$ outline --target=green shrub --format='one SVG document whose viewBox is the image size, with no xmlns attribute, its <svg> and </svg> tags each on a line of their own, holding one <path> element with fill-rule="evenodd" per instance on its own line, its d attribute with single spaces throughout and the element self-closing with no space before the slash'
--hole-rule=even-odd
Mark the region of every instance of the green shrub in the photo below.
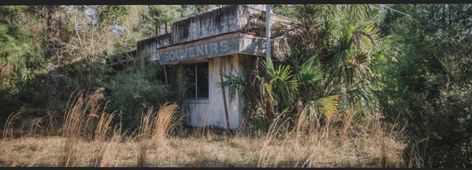
<svg viewBox="0 0 472 170">
<path fill-rule="evenodd" d="M 108 109 L 111 111 L 117 111 L 124 129 L 135 129 L 139 124 L 139 120 L 142 112 L 146 110 L 152 106 L 157 107 L 168 101 L 174 100 L 173 96 L 173 92 L 170 88 L 170 86 L 165 84 L 157 79 L 157 76 L 159 72 L 158 65 L 150 64 L 142 68 L 131 68 L 112 76 L 104 85 L 108 90 L 107 99 L 109 102 Z"/>
</svg>

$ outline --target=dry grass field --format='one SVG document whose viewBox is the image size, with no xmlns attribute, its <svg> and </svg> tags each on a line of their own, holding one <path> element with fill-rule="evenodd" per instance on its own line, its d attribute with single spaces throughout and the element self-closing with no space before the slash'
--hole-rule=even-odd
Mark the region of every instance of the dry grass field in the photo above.
<svg viewBox="0 0 472 170">
<path fill-rule="evenodd" d="M 5 125 L 0 143 L 0 166 L 5 167 L 69 167 L 73 166 L 86 167 L 234 167 L 405 167 L 401 154 L 405 146 L 394 131 L 381 128 L 380 123 L 373 121 L 362 126 L 353 126 L 351 117 L 343 120 L 341 128 L 334 128 L 329 126 L 323 126 L 305 131 L 298 136 L 294 133 L 284 128 L 283 123 L 274 122 L 267 133 L 257 134 L 245 131 L 237 131 L 231 134 L 224 133 L 218 134 L 213 130 L 205 128 L 192 131 L 180 132 L 175 130 L 177 120 L 174 114 L 178 108 L 175 104 L 167 104 L 158 109 L 149 109 L 143 116 L 137 132 L 133 134 L 121 134 L 121 130 L 112 124 L 113 114 L 106 114 L 95 106 L 92 101 L 84 111 L 83 107 L 85 102 L 80 95 L 65 111 L 65 119 L 59 136 L 47 135 L 26 135 L 22 137 L 12 137 L 14 114 Z"/>
<path fill-rule="evenodd" d="M 400 155 L 403 148 L 403 145 L 390 138 L 386 138 L 384 146 L 378 141 L 367 136 L 350 139 L 341 146 L 338 141 L 324 140 L 314 140 L 308 139 L 298 142 L 294 140 L 274 141 L 270 142 L 265 139 L 239 136 L 233 137 L 220 137 L 211 138 L 205 137 L 171 138 L 159 145 L 150 146 L 145 152 L 145 158 L 142 166 L 175 167 L 384 167 L 398 167 L 402 164 Z M 10 166 L 64 166 L 60 163 L 64 153 L 65 138 L 57 137 L 31 138 L 27 137 L 13 140 L 2 140 L 0 148 L 2 152 L 0 156 L 0 163 L 1 167 Z M 132 139 L 117 142 L 79 141 L 74 152 L 74 163 L 67 166 L 77 166 L 86 167 L 95 166 L 118 167 L 130 167 L 137 166 L 140 148 L 140 143 Z M 99 157 L 103 158 L 97 163 Z"/>
</svg>

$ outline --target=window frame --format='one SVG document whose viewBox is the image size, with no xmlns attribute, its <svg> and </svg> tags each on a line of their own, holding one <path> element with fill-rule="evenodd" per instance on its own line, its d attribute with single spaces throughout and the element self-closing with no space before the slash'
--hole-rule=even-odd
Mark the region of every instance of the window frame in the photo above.
<svg viewBox="0 0 472 170">
<path fill-rule="evenodd" d="M 192 63 L 187 66 L 194 67 L 193 70 L 194 75 L 193 77 L 189 77 L 193 85 L 194 82 L 194 89 L 192 93 L 194 93 L 195 94 L 191 95 L 195 97 L 190 97 L 186 96 L 185 99 L 188 100 L 198 101 L 209 100 L 209 93 L 210 93 L 209 89 L 209 62 L 201 62 L 197 63 Z M 206 96 L 208 97 L 199 97 L 199 85 L 202 85 L 200 84 L 199 83 L 199 76 L 198 78 L 199 72 L 199 65 L 203 63 L 206 63 L 207 70 L 206 77 L 207 75 L 206 80 L 208 81 L 207 84 L 206 82 L 207 86 L 203 88 L 206 88 L 207 95 Z"/>
</svg>

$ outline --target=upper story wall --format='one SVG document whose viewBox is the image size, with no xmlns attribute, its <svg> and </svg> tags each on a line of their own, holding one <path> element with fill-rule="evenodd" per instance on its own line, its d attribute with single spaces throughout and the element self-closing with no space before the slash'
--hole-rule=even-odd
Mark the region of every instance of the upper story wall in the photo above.
<svg viewBox="0 0 472 170">
<path fill-rule="evenodd" d="M 171 45 L 171 41 L 172 35 L 168 33 L 169 34 L 165 34 L 158 36 L 142 40 L 137 42 L 137 55 L 138 57 L 146 59 L 150 61 L 155 61 L 159 59 L 157 51 L 157 47 L 158 48 Z"/>
<path fill-rule="evenodd" d="M 249 33 L 264 38 L 263 32 L 265 31 L 265 11 L 246 5 L 231 5 L 185 19 L 172 24 L 172 32 L 162 35 L 139 41 L 137 44 L 137 55 L 151 61 L 159 60 L 159 56 L 157 52 L 158 48 L 181 44 L 192 41 L 235 32 L 240 32 Z M 290 27 L 290 23 L 295 21 L 275 14 L 272 14 L 270 24 L 273 29 L 275 24 Z"/>
<path fill-rule="evenodd" d="M 172 28 L 173 42 L 174 44 L 203 38 L 220 34 L 239 30 L 238 16 L 238 12 L 239 6 L 228 6 L 195 16 L 179 21 L 174 23 Z"/>
<path fill-rule="evenodd" d="M 250 31 L 246 28 L 252 26 L 256 23 L 265 22 L 265 11 L 246 5 L 231 5 L 185 19 L 174 23 L 173 25 L 172 34 L 173 44 L 185 42 L 204 38 L 226 33 L 240 31 Z M 276 23 L 281 23 L 288 26 L 293 20 L 275 14 L 271 14 L 271 20 L 270 24 L 271 26 Z"/>
</svg>

